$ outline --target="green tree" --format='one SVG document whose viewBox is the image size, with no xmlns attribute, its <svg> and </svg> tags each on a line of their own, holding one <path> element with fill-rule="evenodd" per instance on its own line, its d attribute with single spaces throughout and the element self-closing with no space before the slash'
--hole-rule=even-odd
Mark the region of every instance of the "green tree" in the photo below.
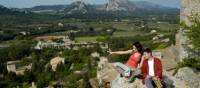
<svg viewBox="0 0 200 88">
<path fill-rule="evenodd" d="M 191 43 L 193 44 L 194 48 L 195 49 L 200 50 L 200 29 L 199 31 L 200 27 L 200 15 L 195 15 L 191 17 L 190 18 L 192 24 L 191 25 L 187 25 L 184 23 L 183 22 L 181 27 L 186 30 L 186 34 L 188 37 Z"/>
<path fill-rule="evenodd" d="M 46 69 L 46 72 L 52 72 L 52 66 L 49 64 L 48 64 L 45 69 Z"/>
<path fill-rule="evenodd" d="M 39 76 L 37 78 L 37 82 L 36 83 L 38 88 L 40 88 L 47 87 L 52 79 L 53 78 L 51 74 L 45 73 L 41 73 L 43 74 L 39 74 Z"/>
<path fill-rule="evenodd" d="M 0 70 L 0 74 L 6 74 L 7 72 L 6 64 L 2 63 L 0 63 L 0 67 L 1 69 Z"/>
<path fill-rule="evenodd" d="M 32 60 L 38 60 L 37 56 L 35 52 L 32 52 L 31 56 L 32 58 Z"/>
<path fill-rule="evenodd" d="M 191 17 L 190 18 L 191 25 L 187 25 L 184 23 L 181 24 L 181 27 L 186 31 L 186 35 L 188 36 L 190 44 L 194 45 L 193 46 L 193 47 L 190 52 L 195 54 L 191 55 L 189 53 L 189 57 L 186 59 L 185 59 L 181 62 L 179 62 L 174 73 L 175 74 L 176 74 L 179 68 L 186 67 L 190 67 L 194 68 L 198 70 L 200 70 L 200 60 L 199 56 L 200 44 L 200 29 L 199 31 L 200 27 L 200 15 L 194 15 Z M 197 51 L 197 53 L 193 53 L 195 52 Z"/>
<path fill-rule="evenodd" d="M 57 66 L 56 71 L 60 71 L 60 72 L 64 71 L 65 67 L 63 63 L 59 63 Z"/>
<path fill-rule="evenodd" d="M 34 73 L 34 72 L 27 70 L 25 70 L 23 78 L 23 81 L 30 83 L 36 80 L 35 77 L 36 77 Z"/>
<path fill-rule="evenodd" d="M 30 46 L 29 44 L 25 43 L 19 43 L 11 45 L 8 49 L 9 53 L 8 51 L 8 56 L 10 59 L 11 60 L 19 60 L 25 56 L 29 55 L 31 51 Z"/>
</svg>

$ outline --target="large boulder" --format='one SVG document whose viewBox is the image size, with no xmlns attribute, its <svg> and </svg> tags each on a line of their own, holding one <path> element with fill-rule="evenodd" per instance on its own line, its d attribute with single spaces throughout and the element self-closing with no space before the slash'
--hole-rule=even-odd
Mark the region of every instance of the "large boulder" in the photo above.
<svg viewBox="0 0 200 88">
<path fill-rule="evenodd" d="M 200 78 L 199 73 L 195 73 L 193 69 L 188 67 L 184 67 L 184 68 L 179 69 L 176 75 L 174 76 L 177 78 L 184 81 L 190 88 L 200 88 Z"/>
<path fill-rule="evenodd" d="M 145 88 L 147 87 L 143 84 L 141 79 L 136 79 L 134 82 L 130 83 L 126 78 L 122 77 L 121 78 L 119 74 L 112 82 L 111 84 L 111 88 Z"/>
<path fill-rule="evenodd" d="M 173 76 L 173 71 L 168 72 L 170 71 L 164 71 L 163 74 L 164 75 L 164 79 L 167 79 L 172 81 L 172 86 L 173 84 L 174 88 L 188 88 L 185 82 L 184 81 L 177 78 Z"/>
</svg>

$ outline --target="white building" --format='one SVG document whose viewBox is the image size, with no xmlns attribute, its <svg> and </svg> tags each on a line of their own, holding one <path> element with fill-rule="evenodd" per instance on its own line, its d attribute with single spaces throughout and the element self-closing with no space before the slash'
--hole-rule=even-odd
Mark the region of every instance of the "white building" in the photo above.
<svg viewBox="0 0 200 88">
<path fill-rule="evenodd" d="M 23 75 L 25 70 L 28 69 L 26 70 L 30 70 L 32 67 L 32 63 L 26 66 L 19 66 L 21 67 L 17 66 L 19 67 L 16 66 L 22 62 L 20 61 L 8 61 L 7 64 L 7 71 L 9 72 L 13 72 L 17 74 L 17 75 L 21 74 L 19 75 Z"/>
<path fill-rule="evenodd" d="M 10 72 L 16 72 L 16 64 L 21 62 L 19 61 L 8 61 L 7 64 L 7 71 Z"/>
<path fill-rule="evenodd" d="M 65 59 L 61 57 L 56 57 L 52 59 L 51 58 L 50 65 L 52 66 L 52 70 L 55 71 L 56 71 L 57 65 L 63 63 L 64 65 Z"/>
</svg>

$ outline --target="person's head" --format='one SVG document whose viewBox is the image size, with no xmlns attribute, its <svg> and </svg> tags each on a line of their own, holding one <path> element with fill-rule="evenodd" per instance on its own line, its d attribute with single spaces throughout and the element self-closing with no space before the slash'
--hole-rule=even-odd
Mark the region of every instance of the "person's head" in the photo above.
<svg viewBox="0 0 200 88">
<path fill-rule="evenodd" d="M 152 50 L 150 48 L 146 48 L 144 51 L 144 57 L 148 59 L 151 57 L 152 57 Z"/>
<path fill-rule="evenodd" d="M 133 49 L 136 51 L 141 53 L 142 55 L 143 53 L 143 47 L 140 42 L 134 42 L 133 45 Z"/>
</svg>

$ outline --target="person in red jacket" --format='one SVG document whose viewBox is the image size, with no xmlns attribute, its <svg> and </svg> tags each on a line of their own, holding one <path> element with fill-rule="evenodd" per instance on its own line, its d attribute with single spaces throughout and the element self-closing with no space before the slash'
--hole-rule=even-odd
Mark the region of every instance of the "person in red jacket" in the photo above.
<svg viewBox="0 0 200 88">
<path fill-rule="evenodd" d="M 146 84 L 147 88 L 154 88 L 155 85 L 154 80 L 162 79 L 162 65 L 160 59 L 156 58 L 152 56 L 152 50 L 148 48 L 144 50 L 144 57 L 145 59 L 142 65 L 142 74 L 144 78 L 145 86 Z"/>
</svg>

